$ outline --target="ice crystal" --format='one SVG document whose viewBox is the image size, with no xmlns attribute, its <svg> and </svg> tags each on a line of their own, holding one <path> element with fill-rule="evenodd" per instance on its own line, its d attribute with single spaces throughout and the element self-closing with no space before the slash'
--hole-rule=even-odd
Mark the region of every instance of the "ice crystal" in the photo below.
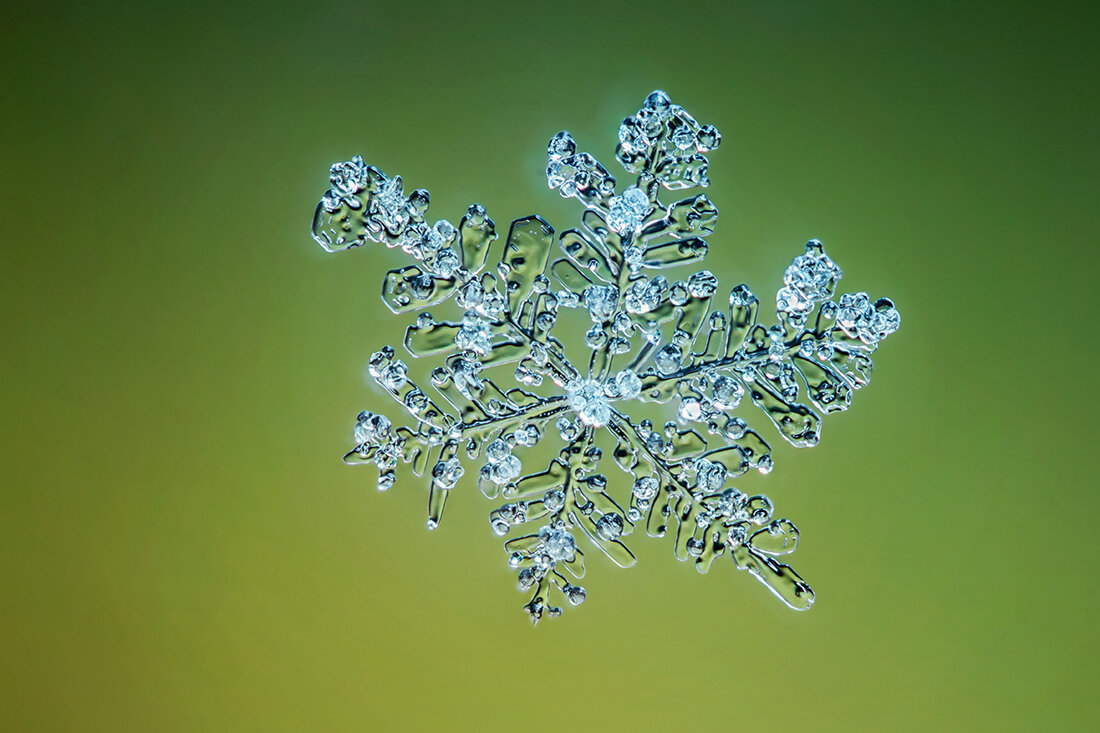
<svg viewBox="0 0 1100 733">
<path fill-rule="evenodd" d="M 405 410 L 409 423 L 395 428 L 388 417 L 365 411 L 358 414 L 346 463 L 376 465 L 380 491 L 394 486 L 396 464 L 409 464 L 414 475 L 429 476 L 428 528 L 437 527 L 450 492 L 463 489 L 468 474 L 486 496 L 507 501 L 489 514 L 490 526 L 498 536 L 526 527 L 504 545 L 521 589 L 533 592 L 526 609 L 534 621 L 561 613 L 554 594 L 573 606 L 585 601 L 583 552 L 578 537 L 623 568 L 636 560 L 623 540 L 643 525 L 649 536 L 673 536 L 675 555 L 706 573 L 716 558 L 727 554 L 792 609 L 808 609 L 814 592 L 791 567 L 779 560 L 798 546 L 799 530 L 787 519 L 774 519 L 772 501 L 730 486 L 753 470 L 766 475 L 774 467 L 770 447 L 737 411 L 747 397 L 794 447 L 814 446 L 820 439 L 822 414 L 843 411 L 872 374 L 871 352 L 901 324 L 892 301 L 848 292 L 831 301 L 842 272 L 815 239 L 790 263 L 775 297 L 777 323 L 769 327 L 757 323 L 760 301 L 744 283 L 720 296 L 718 276 L 704 269 L 672 282 L 658 271 L 703 261 L 719 212 L 701 192 L 666 204 L 660 194 L 707 186 L 708 154 L 722 141 L 713 125 L 703 125 L 657 90 L 620 127 L 616 159 L 636 179 L 618 194 L 615 177 L 565 131 L 553 136 L 547 149 L 548 187 L 584 204 L 580 225 L 559 234 L 537 214 L 514 220 L 502 244 L 483 206 L 472 204 L 457 226 L 443 219 L 427 224 L 428 192 L 419 188 L 406 196 L 401 177 L 390 178 L 358 157 L 331 167 L 329 188 L 316 209 L 313 238 L 331 253 L 375 242 L 403 249 L 416 263 L 386 273 L 381 298 L 396 315 L 420 311 L 403 340 L 410 356 L 434 358 L 430 393 L 411 379 L 408 367 L 388 345 L 370 356 L 368 374 Z M 571 308 L 587 311 L 583 353 L 569 353 L 552 331 Z M 533 467 L 524 453 L 549 434 L 565 444 L 548 466 Z M 666 403 L 671 420 L 660 427 L 644 417 L 640 402 Z M 454 297 L 457 321 L 438 320 L 427 310 Z M 602 474 L 605 449 L 626 479 Z M 555 239 L 564 256 L 550 260 Z M 509 369 L 519 386 L 504 387 Z"/>
</svg>

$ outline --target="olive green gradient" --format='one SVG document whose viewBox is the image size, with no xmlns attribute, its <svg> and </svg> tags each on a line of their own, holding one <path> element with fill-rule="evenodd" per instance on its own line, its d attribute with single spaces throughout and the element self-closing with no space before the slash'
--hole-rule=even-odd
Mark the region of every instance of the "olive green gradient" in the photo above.
<svg viewBox="0 0 1100 733">
<path fill-rule="evenodd" d="M 0 388 L 0 729 L 7 731 L 650 730 L 1083 730 L 1097 727 L 1096 483 L 1097 115 L 1097 12 L 1087 4 L 637 2 L 606 6 L 595 3 L 209 3 L 25 3 L 0 10 L 2 219 Z M 379 496 L 370 470 L 341 466 L 355 412 L 386 405 L 362 378 L 367 355 L 405 328 L 377 298 L 382 271 L 403 262 L 398 253 L 373 248 L 326 257 L 306 233 L 330 163 L 357 154 L 433 194 L 433 214 L 456 220 L 470 201 L 482 202 L 499 225 L 534 211 L 564 229 L 580 211 L 544 188 L 544 142 L 563 127 L 611 167 L 617 124 L 656 86 L 724 133 L 708 192 L 723 214 L 706 263 L 728 287 L 744 280 L 766 299 L 806 239 L 818 236 L 847 274 L 842 289 L 894 297 L 904 323 L 876 354 L 876 376 L 847 413 L 826 419 L 822 445 L 807 451 L 776 444 L 776 471 L 744 479 L 800 526 L 804 542 L 791 562 L 819 593 L 812 611 L 794 614 L 724 560 L 706 577 L 674 561 L 668 542 L 636 537 L 639 565 L 628 572 L 591 560 L 588 603 L 532 630 L 486 515 L 492 506 L 469 483 L 454 493 L 440 529 L 425 532 L 425 482 L 406 477 Z"/>
</svg>

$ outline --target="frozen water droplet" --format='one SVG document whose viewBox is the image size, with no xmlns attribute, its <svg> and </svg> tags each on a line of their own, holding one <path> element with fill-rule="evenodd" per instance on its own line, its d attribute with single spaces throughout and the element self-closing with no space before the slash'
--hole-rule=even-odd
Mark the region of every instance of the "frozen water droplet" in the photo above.
<svg viewBox="0 0 1100 733">
<path fill-rule="evenodd" d="M 527 447 L 536 445 L 541 437 L 539 429 L 535 424 L 525 424 L 517 428 L 514 434 L 516 444 Z"/>
<path fill-rule="evenodd" d="M 524 568 L 517 574 L 517 581 L 518 585 L 521 590 L 528 590 L 534 585 L 537 579 L 534 568 Z"/>
<path fill-rule="evenodd" d="M 736 379 L 725 375 L 719 375 L 714 380 L 712 386 L 712 397 L 719 407 L 726 409 L 731 409 L 738 406 L 744 393 L 744 389 Z"/>
<path fill-rule="evenodd" d="M 559 489 L 552 489 L 545 494 L 543 498 L 543 502 L 548 512 L 553 513 L 561 509 L 564 505 L 565 497 L 564 492 Z"/>
<path fill-rule="evenodd" d="M 681 401 L 678 411 L 679 419 L 686 422 L 694 422 L 700 420 L 703 415 L 702 405 L 698 399 L 691 397 L 684 397 Z"/>
<path fill-rule="evenodd" d="M 433 479 L 441 488 L 450 489 L 454 488 L 458 481 L 464 473 L 464 470 L 457 458 L 450 458 L 450 459 L 436 463 L 432 470 Z"/>
<path fill-rule="evenodd" d="M 507 456 L 511 454 L 511 449 L 507 442 L 498 438 L 490 443 L 486 448 L 486 459 L 494 463 L 499 462 Z"/>
<path fill-rule="evenodd" d="M 598 536 L 603 539 L 609 541 L 616 540 L 621 536 L 625 526 L 623 518 L 618 514 L 613 512 L 605 514 L 596 522 L 595 526 Z"/>
<path fill-rule="evenodd" d="M 428 400 L 426 395 L 419 389 L 410 390 L 405 396 L 404 403 L 415 415 L 420 413 L 428 406 Z"/>
<path fill-rule="evenodd" d="M 640 379 L 633 370 L 627 369 L 617 373 L 615 377 L 615 382 L 619 399 L 635 399 L 640 393 L 642 384 Z"/>
<path fill-rule="evenodd" d="M 408 196 L 408 208 L 414 216 L 421 217 L 425 214 L 430 204 L 430 193 L 425 189 L 416 189 Z"/>
<path fill-rule="evenodd" d="M 767 497 L 760 494 L 749 499 L 746 509 L 749 513 L 750 519 L 756 525 L 761 526 L 771 521 L 774 511 L 773 502 Z"/>
<path fill-rule="evenodd" d="M 682 349 L 675 344 L 667 344 L 656 352 L 654 356 L 654 363 L 658 371 L 663 375 L 670 375 L 676 372 L 680 367 L 682 361 L 683 355 Z"/>
<path fill-rule="evenodd" d="M 685 151 L 696 146 L 696 137 L 693 131 L 688 126 L 679 126 L 674 130 L 670 136 L 670 140 L 677 149 Z"/>
<path fill-rule="evenodd" d="M 569 532 L 564 529 L 547 525 L 540 528 L 538 534 L 542 549 L 552 562 L 571 561 L 574 557 L 576 549 L 575 539 Z"/>
<path fill-rule="evenodd" d="M 403 195 L 401 177 L 397 176 L 385 182 L 373 196 L 372 201 L 375 211 L 383 225 L 392 232 L 399 232 L 409 220 L 408 200 Z"/>
<path fill-rule="evenodd" d="M 671 286 L 669 294 L 671 302 L 675 305 L 680 306 L 684 305 L 687 301 L 689 294 L 688 286 L 681 281 L 677 281 Z"/>
<path fill-rule="evenodd" d="M 615 312 L 617 306 L 619 292 L 615 286 L 608 285 L 604 286 L 598 285 L 591 285 L 585 289 L 583 294 L 584 302 L 592 320 L 597 323 L 601 323 L 610 319 Z"/>
<path fill-rule="evenodd" d="M 879 300 L 873 306 L 866 292 L 851 294 L 845 294 L 841 296 L 836 318 L 837 324 L 849 337 L 858 338 L 864 343 L 873 347 L 877 346 L 878 342 L 894 332 L 900 327 L 900 315 L 890 300 L 885 298 Z"/>
<path fill-rule="evenodd" d="M 727 534 L 727 541 L 730 547 L 737 547 L 744 544 L 748 538 L 748 526 L 742 523 L 738 523 L 729 527 Z"/>
<path fill-rule="evenodd" d="M 643 153 L 653 144 L 653 140 L 647 133 L 646 126 L 633 116 L 623 120 L 619 128 L 618 135 L 621 144 L 627 153 Z"/>
<path fill-rule="evenodd" d="M 741 284 L 732 289 L 730 297 L 730 303 L 732 306 L 743 307 L 751 305 L 757 301 L 756 297 L 748 287 L 747 285 Z"/>
<path fill-rule="evenodd" d="M 455 334 L 454 343 L 459 349 L 472 351 L 481 356 L 487 356 L 492 350 L 491 341 L 492 335 L 490 323 L 482 318 L 474 311 L 467 311 L 464 317 L 459 331 Z"/>
<path fill-rule="evenodd" d="M 466 283 L 459 292 L 455 302 L 461 307 L 467 309 L 474 309 L 481 305 L 484 299 L 485 293 L 479 281 L 475 278 Z"/>
<path fill-rule="evenodd" d="M 580 306 L 580 299 L 577 294 L 567 290 L 561 290 L 556 293 L 559 307 L 564 308 L 576 308 Z"/>
<path fill-rule="evenodd" d="M 381 349 L 373 353 L 369 359 L 368 366 L 371 376 L 376 377 L 380 374 L 382 369 L 389 365 L 393 358 L 395 353 L 391 346 L 386 346 Z"/>
<path fill-rule="evenodd" d="M 563 591 L 567 599 L 570 604 L 576 606 L 581 604 L 585 601 L 587 596 L 586 591 L 582 586 L 566 585 Z"/>
<path fill-rule="evenodd" d="M 576 143 L 570 134 L 566 131 L 562 131 L 553 137 L 548 144 L 548 157 L 554 161 L 559 161 L 575 154 L 576 150 Z"/>
<path fill-rule="evenodd" d="M 718 283 L 718 278 L 714 274 L 706 270 L 694 273 L 688 280 L 688 290 L 693 297 L 700 298 L 708 297 L 714 293 L 717 289 Z"/>
<path fill-rule="evenodd" d="M 703 491 L 712 492 L 720 489 L 728 475 L 726 467 L 721 463 L 703 458 L 697 458 L 694 462 L 694 467 L 698 489 Z"/>
<path fill-rule="evenodd" d="M 658 119 L 663 120 L 668 117 L 671 105 L 671 100 L 668 94 L 660 90 L 655 90 L 649 94 L 643 103 L 643 108 L 650 110 L 657 115 Z"/>
<path fill-rule="evenodd" d="M 818 303 L 832 296 L 837 281 L 842 277 L 843 273 L 821 249 L 821 243 L 817 240 L 811 240 L 807 245 L 806 254 L 796 257 L 784 273 L 784 287 L 777 292 L 776 301 L 777 310 L 791 314 L 805 315 Z"/>
<path fill-rule="evenodd" d="M 721 136 L 718 130 L 712 125 L 708 124 L 703 126 L 698 133 L 698 149 L 702 152 L 708 152 L 719 147 L 721 140 Z"/>
<path fill-rule="evenodd" d="M 608 226 L 617 233 L 634 233 L 640 228 L 650 209 L 649 199 L 643 191 L 635 187 L 627 188 L 622 195 L 611 199 L 607 219 Z"/>
<path fill-rule="evenodd" d="M 448 247 L 438 252 L 432 265 L 432 270 L 438 277 L 448 278 L 452 277 L 458 269 L 460 265 L 460 259 L 457 253 L 454 249 Z"/>
<path fill-rule="evenodd" d="M 632 492 L 639 500 L 649 500 L 656 496 L 659 488 L 659 483 L 656 478 L 649 476 L 644 476 L 637 479 L 633 485 Z"/>
<path fill-rule="evenodd" d="M 580 435 L 581 429 L 577 422 L 566 417 L 562 417 L 557 419 L 555 424 L 559 432 L 561 439 L 566 442 L 572 442 Z"/>
<path fill-rule="evenodd" d="M 499 462 L 488 464 L 490 481 L 498 485 L 504 485 L 517 478 L 520 474 L 522 470 L 521 463 L 517 457 L 511 454 L 507 454 L 500 459 Z"/>
<path fill-rule="evenodd" d="M 585 343 L 587 347 L 594 350 L 602 348 L 608 340 L 608 333 L 599 325 L 595 325 L 585 333 Z"/>
<path fill-rule="evenodd" d="M 632 283 L 625 293 L 624 302 L 628 312 L 636 314 L 644 314 L 656 309 L 659 305 L 665 294 L 668 282 L 662 277 L 655 278 L 651 281 L 644 277 Z"/>
<path fill-rule="evenodd" d="M 359 156 L 355 156 L 350 161 L 333 164 L 330 170 L 330 184 L 334 192 L 341 196 L 351 196 L 367 185 L 367 171 L 363 159 Z"/>
<path fill-rule="evenodd" d="M 380 371 L 376 379 L 380 385 L 390 390 L 397 391 L 407 383 L 407 367 L 402 360 L 396 360 L 391 363 Z"/>
<path fill-rule="evenodd" d="M 392 424 L 386 416 L 367 411 L 363 411 L 358 414 L 353 433 L 354 445 L 375 444 L 380 443 L 388 438 Z"/>
</svg>

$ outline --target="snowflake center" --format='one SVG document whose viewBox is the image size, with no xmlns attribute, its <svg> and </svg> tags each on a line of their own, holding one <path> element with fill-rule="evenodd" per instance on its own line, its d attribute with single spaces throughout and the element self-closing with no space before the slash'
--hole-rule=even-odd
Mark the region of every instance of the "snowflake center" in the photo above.
<svg viewBox="0 0 1100 733">
<path fill-rule="evenodd" d="M 603 427 L 610 419 L 611 411 L 610 402 L 605 393 L 603 385 L 598 381 L 590 379 L 575 380 L 567 386 L 567 393 L 570 406 L 583 424 L 593 427 Z"/>
<path fill-rule="evenodd" d="M 566 385 L 567 398 L 570 406 L 584 425 L 595 427 L 603 427 L 611 418 L 611 400 L 627 400 L 636 398 L 641 392 L 641 380 L 633 370 L 627 369 L 619 372 L 608 379 L 605 383 L 591 379 L 578 379 Z"/>
</svg>

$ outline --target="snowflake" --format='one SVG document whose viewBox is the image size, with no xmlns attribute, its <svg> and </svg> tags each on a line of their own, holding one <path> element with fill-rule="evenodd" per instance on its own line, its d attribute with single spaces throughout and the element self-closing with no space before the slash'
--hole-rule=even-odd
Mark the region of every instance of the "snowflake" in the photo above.
<svg viewBox="0 0 1100 733">
<path fill-rule="evenodd" d="M 817 445 L 823 414 L 844 410 L 872 373 L 871 352 L 901 324 L 892 301 L 849 292 L 832 299 L 842 272 L 814 239 L 785 271 L 776 299 L 777 324 L 767 327 L 757 323 L 760 300 L 742 283 L 720 298 L 718 277 L 705 269 L 673 282 L 657 272 L 703 260 L 719 213 L 703 193 L 665 204 L 661 193 L 708 186 L 706 157 L 722 140 L 714 126 L 701 124 L 658 90 L 620 128 L 616 158 L 636 180 L 619 194 L 608 170 L 564 131 L 550 139 L 546 172 L 549 187 L 584 204 L 580 227 L 559 234 L 537 214 L 514 220 L 502 246 L 483 206 L 472 204 L 457 226 L 445 220 L 427 223 L 428 192 L 419 188 L 406 196 L 400 176 L 390 178 L 358 157 L 335 165 L 313 221 L 312 236 L 330 253 L 374 242 L 400 248 L 417 262 L 385 274 L 382 299 L 395 314 L 421 311 L 405 334 L 404 347 L 413 357 L 435 357 L 430 392 L 410 379 L 408 367 L 388 345 L 370 356 L 369 374 L 407 413 L 409 424 L 395 427 L 389 418 L 366 411 L 358 414 L 346 463 L 376 465 L 380 491 L 394 486 L 398 463 L 408 464 L 415 475 L 430 476 L 428 528 L 438 527 L 447 498 L 468 474 L 486 496 L 508 500 L 489 514 L 490 526 L 501 537 L 522 526 L 526 533 L 507 542 L 508 563 L 531 598 L 525 607 L 534 621 L 562 613 L 557 598 L 575 606 L 585 600 L 583 542 L 624 568 L 636 560 L 623 540 L 642 525 L 650 536 L 673 536 L 676 556 L 706 573 L 718 556 L 728 555 L 792 609 L 810 608 L 815 594 L 792 568 L 778 559 L 794 551 L 800 534 L 791 520 L 774 518 L 772 501 L 729 485 L 752 470 L 766 475 L 773 467 L 770 445 L 736 413 L 746 396 L 794 447 Z M 572 355 L 552 332 L 560 317 L 575 308 L 589 316 L 581 354 Z M 561 452 L 542 471 L 523 466 L 523 453 L 549 435 L 561 437 Z M 642 402 L 665 403 L 671 420 L 659 426 L 642 417 Z M 450 299 L 459 307 L 455 320 L 443 322 L 424 310 Z M 606 449 L 625 478 L 610 478 L 600 471 Z M 518 386 L 501 387 L 503 368 L 511 368 Z M 555 239 L 564 256 L 550 261 Z"/>
</svg>

